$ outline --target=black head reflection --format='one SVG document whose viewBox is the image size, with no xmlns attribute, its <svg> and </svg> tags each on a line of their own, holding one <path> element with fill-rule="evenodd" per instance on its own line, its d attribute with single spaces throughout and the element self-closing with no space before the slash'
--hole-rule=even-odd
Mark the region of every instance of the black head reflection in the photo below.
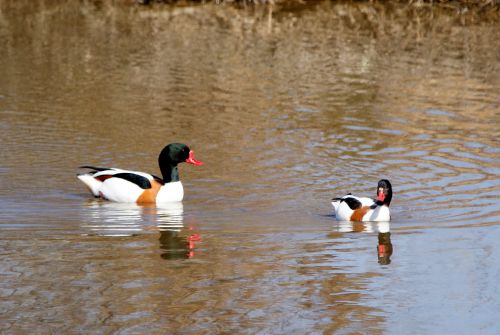
<svg viewBox="0 0 500 335">
<path fill-rule="evenodd" d="M 389 232 L 384 232 L 386 233 L 379 232 L 378 237 L 377 253 L 378 257 L 378 263 L 382 265 L 387 265 L 391 263 L 391 259 L 390 258 L 392 255 L 393 251 L 393 247 L 391 241 L 391 233 Z"/>
<path fill-rule="evenodd" d="M 160 248 L 162 249 L 161 258 L 168 260 L 185 259 L 194 257 L 195 251 L 195 243 L 201 240 L 200 236 L 198 234 L 194 234 L 186 235 L 186 233 L 182 231 L 166 230 L 160 230 L 160 236 L 159 240 L 160 244 Z"/>
<path fill-rule="evenodd" d="M 195 253 L 195 243 L 201 240 L 200 236 L 191 229 L 184 226 L 184 216 L 182 203 L 174 203 L 166 205 L 157 205 L 156 209 L 157 215 L 157 226 L 160 234 L 159 241 L 161 252 L 160 257 L 166 260 L 186 259 L 194 257 Z"/>
<path fill-rule="evenodd" d="M 377 254 L 378 259 L 378 263 L 382 265 L 387 265 L 391 263 L 391 257 L 393 253 L 393 247 L 391 241 L 390 225 L 389 222 L 381 222 L 377 224 L 378 235 Z"/>
</svg>

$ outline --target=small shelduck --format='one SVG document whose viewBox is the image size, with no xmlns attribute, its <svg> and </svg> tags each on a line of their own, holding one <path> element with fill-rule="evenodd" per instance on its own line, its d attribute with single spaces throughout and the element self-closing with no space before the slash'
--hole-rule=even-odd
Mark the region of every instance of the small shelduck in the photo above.
<svg viewBox="0 0 500 335">
<path fill-rule="evenodd" d="M 332 204 L 334 208 L 337 221 L 374 221 L 378 222 L 387 221 L 391 219 L 389 207 L 392 199 L 392 186 L 388 179 L 383 179 L 378 182 L 376 199 L 373 199 L 365 197 L 358 197 L 354 196 L 350 193 L 342 197 L 332 199 Z"/>
</svg>

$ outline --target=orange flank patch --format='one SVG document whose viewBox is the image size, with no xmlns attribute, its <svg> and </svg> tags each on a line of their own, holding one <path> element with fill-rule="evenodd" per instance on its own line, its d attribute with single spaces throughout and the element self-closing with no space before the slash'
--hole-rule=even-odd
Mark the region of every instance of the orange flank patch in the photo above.
<svg viewBox="0 0 500 335">
<path fill-rule="evenodd" d="M 368 206 L 363 206 L 363 207 L 356 209 L 351 216 L 350 220 L 353 221 L 362 221 L 363 216 L 370 210 L 370 207 Z"/>
<path fill-rule="evenodd" d="M 139 203 L 152 203 L 156 202 L 156 198 L 159 191 L 162 185 L 161 183 L 160 183 L 156 180 L 150 180 L 152 187 L 143 191 L 143 192 L 139 197 L 136 202 Z"/>
</svg>

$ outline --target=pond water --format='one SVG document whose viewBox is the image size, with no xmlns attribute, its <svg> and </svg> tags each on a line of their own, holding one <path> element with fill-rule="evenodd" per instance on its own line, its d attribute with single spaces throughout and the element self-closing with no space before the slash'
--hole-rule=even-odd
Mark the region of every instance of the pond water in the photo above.
<svg viewBox="0 0 500 335">
<path fill-rule="evenodd" d="M 142 7 L 133 4 L 90 1 L 1 1 L 0 6 L 0 316 L 1 333 L 242 334 L 495 334 L 499 330 L 500 224 L 500 30 L 497 20 L 452 8 L 325 2 L 281 8 L 211 5 Z M 179 167 L 185 190 L 184 203 L 158 207 L 111 203 L 92 198 L 76 177 L 80 165 L 114 166 L 159 174 L 156 155 L 169 142 L 185 142 L 205 165 Z M 349 193 L 373 197 L 378 179 L 390 178 L 394 188 L 390 224 L 336 222 L 329 199 Z"/>
</svg>

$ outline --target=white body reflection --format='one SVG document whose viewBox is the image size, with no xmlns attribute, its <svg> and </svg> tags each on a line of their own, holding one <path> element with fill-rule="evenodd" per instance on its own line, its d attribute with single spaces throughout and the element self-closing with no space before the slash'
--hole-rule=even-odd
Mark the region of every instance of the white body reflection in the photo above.
<svg viewBox="0 0 500 335">
<path fill-rule="evenodd" d="M 161 258 L 168 259 L 189 258 L 194 256 L 194 250 L 195 242 L 200 241 L 199 235 L 194 232 L 192 228 L 184 226 L 184 212 L 182 202 L 176 202 L 161 204 L 153 204 L 143 205 L 102 201 L 95 200 L 88 203 L 84 210 L 85 216 L 83 227 L 88 235 L 120 237 L 131 236 L 135 236 L 152 231 L 158 231 L 160 235 L 159 240 L 162 251 Z"/>
<path fill-rule="evenodd" d="M 342 222 L 338 222 L 338 231 L 342 233 L 371 233 L 378 232 L 378 237 L 377 252 L 378 262 L 382 265 L 386 265 L 391 263 L 391 257 L 393 253 L 393 248 L 391 240 L 390 226 L 390 222 L 354 222 L 344 221 Z"/>
<path fill-rule="evenodd" d="M 88 235 L 111 236 L 131 236 L 136 235 L 143 231 L 146 225 L 143 217 L 144 207 L 131 203 L 124 203 L 108 202 L 97 200 L 88 201 L 88 203 L 84 210 L 85 216 L 83 227 Z"/>
<path fill-rule="evenodd" d="M 390 231 L 390 222 L 362 222 L 340 221 L 337 226 L 339 232 L 347 233 L 352 232 L 359 232 L 372 233 L 376 231 L 380 233 L 386 233 Z"/>
<path fill-rule="evenodd" d="M 150 207 L 156 210 L 156 225 L 160 231 L 164 230 L 180 232 L 184 226 L 184 217 L 183 202 L 173 202 L 169 203 L 160 204 Z"/>
</svg>

